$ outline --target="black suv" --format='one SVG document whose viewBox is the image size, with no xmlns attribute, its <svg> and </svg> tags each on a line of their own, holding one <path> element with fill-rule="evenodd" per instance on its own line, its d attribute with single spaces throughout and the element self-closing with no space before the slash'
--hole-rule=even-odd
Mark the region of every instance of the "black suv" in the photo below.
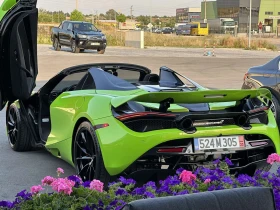
<svg viewBox="0 0 280 210">
<path fill-rule="evenodd" d="M 107 44 L 106 36 L 92 24 L 87 22 L 71 21 L 63 21 L 59 27 L 54 27 L 52 30 L 51 41 L 52 39 L 54 49 L 57 51 L 61 51 L 61 46 L 70 46 L 73 53 L 78 53 L 86 49 L 90 49 L 97 50 L 99 54 L 104 54 Z"/>
</svg>

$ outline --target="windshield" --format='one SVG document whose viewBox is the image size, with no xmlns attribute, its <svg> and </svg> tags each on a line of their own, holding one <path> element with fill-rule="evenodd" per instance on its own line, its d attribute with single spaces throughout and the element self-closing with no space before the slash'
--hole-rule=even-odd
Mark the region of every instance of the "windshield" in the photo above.
<svg viewBox="0 0 280 210">
<path fill-rule="evenodd" d="M 226 26 L 235 26 L 235 22 L 233 21 L 229 22 L 224 22 L 223 25 Z"/>
<path fill-rule="evenodd" d="M 97 29 L 93 24 L 89 23 L 75 23 L 73 24 L 74 30 L 83 31 L 98 31 Z"/>
</svg>

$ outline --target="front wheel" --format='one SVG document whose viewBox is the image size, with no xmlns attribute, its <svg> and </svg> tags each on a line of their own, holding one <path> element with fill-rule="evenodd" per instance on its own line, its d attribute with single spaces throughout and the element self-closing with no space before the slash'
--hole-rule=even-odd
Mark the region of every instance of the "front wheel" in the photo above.
<svg viewBox="0 0 280 210">
<path fill-rule="evenodd" d="M 110 176 L 105 168 L 101 151 L 93 126 L 89 122 L 85 121 L 85 122 L 81 123 L 77 130 L 74 141 L 73 152 L 73 157 L 76 170 L 78 175 L 85 181 L 92 181 L 94 178 L 103 182 L 106 187 L 110 180 Z"/>
<path fill-rule="evenodd" d="M 104 54 L 105 53 L 105 49 L 99 49 L 97 50 L 98 54 Z"/>
<path fill-rule="evenodd" d="M 61 45 L 60 47 L 59 40 L 56 38 L 54 38 L 53 45 L 55 51 L 60 51 L 61 49 Z"/>
<path fill-rule="evenodd" d="M 7 128 L 8 138 L 10 145 L 13 150 L 18 152 L 29 151 L 32 149 L 31 142 L 32 141 L 30 141 L 32 137 L 30 132 L 25 122 L 24 122 L 22 114 L 20 110 L 15 104 L 11 104 L 8 109 L 7 113 L 6 114 L 6 124 Z"/>
<path fill-rule="evenodd" d="M 72 54 L 73 53 L 79 53 L 80 52 L 80 48 L 77 47 L 75 40 L 72 40 L 71 45 Z"/>
</svg>

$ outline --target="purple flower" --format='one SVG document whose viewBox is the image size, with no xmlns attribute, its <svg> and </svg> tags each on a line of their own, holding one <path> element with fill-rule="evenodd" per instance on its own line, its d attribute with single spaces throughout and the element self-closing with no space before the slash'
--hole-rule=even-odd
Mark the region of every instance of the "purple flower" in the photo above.
<svg viewBox="0 0 280 210">
<path fill-rule="evenodd" d="M 108 184 L 109 187 L 114 185 L 118 182 L 112 182 Z"/>
<path fill-rule="evenodd" d="M 220 163 L 220 159 L 218 159 L 214 161 L 213 160 L 213 164 L 217 164 L 216 165 Z"/>
<path fill-rule="evenodd" d="M 136 181 L 132 179 L 125 179 L 125 178 L 121 176 L 119 179 L 122 183 L 122 184 L 127 185 L 136 184 Z"/>
<path fill-rule="evenodd" d="M 209 187 L 208 190 L 209 191 L 214 191 L 216 187 L 213 185 Z"/>
<path fill-rule="evenodd" d="M 148 198 L 155 198 L 155 195 L 153 193 L 149 192 L 145 192 L 144 195 L 145 196 Z"/>
<path fill-rule="evenodd" d="M 134 195 L 143 195 L 146 191 L 147 190 L 143 187 L 139 188 L 135 188 L 132 193 Z"/>
<path fill-rule="evenodd" d="M 146 183 L 144 186 L 145 188 L 149 188 L 149 187 L 155 190 L 156 189 L 156 185 L 155 182 L 149 181 L 151 182 Z"/>
<path fill-rule="evenodd" d="M 84 188 L 89 188 L 90 187 L 90 183 L 92 182 L 89 181 L 84 182 L 82 185 Z"/>
<path fill-rule="evenodd" d="M 182 195 L 189 194 L 188 190 L 184 190 L 182 191 L 177 193 L 177 195 Z"/>
<path fill-rule="evenodd" d="M 227 184 L 233 185 L 231 184 L 233 184 L 233 180 L 229 177 L 225 177 L 221 180 L 224 182 Z"/>
<path fill-rule="evenodd" d="M 115 200 L 113 201 L 108 205 L 113 206 L 114 206 L 118 204 L 118 200 Z"/>
<path fill-rule="evenodd" d="M 99 207 L 104 207 L 104 204 L 100 199 L 98 203 Z"/>
<path fill-rule="evenodd" d="M 30 200 L 32 196 L 32 194 L 27 192 L 28 191 L 24 190 L 20 192 L 15 196 L 18 197 L 19 197 L 23 199 L 24 200 Z"/>
<path fill-rule="evenodd" d="M 180 168 L 176 170 L 176 174 L 179 175 L 185 170 L 184 168 Z"/>
<path fill-rule="evenodd" d="M 84 210 L 91 210 L 91 207 L 87 205 L 87 206 L 82 209 Z"/>
<path fill-rule="evenodd" d="M 9 201 L 1 201 L 0 203 L 0 207 L 9 208 L 13 208 L 14 207 L 14 203 L 13 203 Z"/>
<path fill-rule="evenodd" d="M 233 166 L 234 165 L 230 159 L 226 158 L 225 157 L 225 162 L 226 162 L 228 166 Z"/>
<path fill-rule="evenodd" d="M 126 195 L 128 194 L 126 190 L 122 188 L 118 188 L 116 192 L 115 191 L 116 196 L 121 195 L 119 196 Z"/>
<path fill-rule="evenodd" d="M 68 180 L 74 181 L 75 183 L 74 187 L 77 188 L 79 187 L 81 183 L 81 179 L 78 177 L 74 175 L 71 176 L 70 177 L 69 175 Z"/>
</svg>

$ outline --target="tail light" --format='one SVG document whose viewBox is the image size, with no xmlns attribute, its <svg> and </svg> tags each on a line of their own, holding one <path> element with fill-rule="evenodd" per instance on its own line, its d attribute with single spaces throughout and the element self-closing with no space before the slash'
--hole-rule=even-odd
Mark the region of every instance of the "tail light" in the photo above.
<svg viewBox="0 0 280 210">
<path fill-rule="evenodd" d="M 185 151 L 183 150 L 187 148 L 181 147 L 177 148 L 164 148 L 158 149 L 158 151 L 156 152 L 161 153 L 181 153 Z"/>
<path fill-rule="evenodd" d="M 116 117 L 118 120 L 123 121 L 124 121 L 137 118 L 150 117 L 161 117 L 174 118 L 177 116 L 174 114 L 165 113 L 153 112 L 135 112 L 137 113 L 128 114 L 124 114 Z"/>
</svg>

